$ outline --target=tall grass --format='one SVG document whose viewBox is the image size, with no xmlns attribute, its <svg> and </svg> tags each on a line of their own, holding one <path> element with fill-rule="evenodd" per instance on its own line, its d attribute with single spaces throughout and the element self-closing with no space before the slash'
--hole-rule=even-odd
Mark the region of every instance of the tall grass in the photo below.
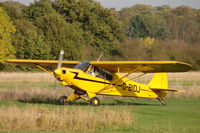
<svg viewBox="0 0 200 133">
<path fill-rule="evenodd" d="M 67 87 L 60 86 L 59 83 L 56 82 L 55 78 L 51 75 L 47 73 L 0 73 L 0 101 L 9 100 L 19 100 L 27 102 L 30 101 L 36 101 L 34 102 L 41 101 L 45 101 L 50 102 L 57 99 L 61 96 L 64 95 L 68 95 L 73 92 L 73 90 Z"/>
<path fill-rule="evenodd" d="M 133 119 L 131 113 L 127 111 L 123 110 L 117 110 L 106 109 L 102 111 L 98 110 L 98 111 L 91 108 L 88 110 L 84 110 L 80 108 L 76 109 L 68 108 L 62 108 L 50 109 L 43 107 L 33 106 L 29 106 L 25 108 L 11 107 L 0 107 L 0 129 L 3 130 L 59 130 L 84 131 L 95 130 L 99 129 L 100 130 L 106 128 L 113 128 L 111 129 L 119 128 L 123 126 L 128 126 L 132 124 L 133 124 Z"/>
<path fill-rule="evenodd" d="M 184 72 L 182 73 L 167 73 L 168 78 L 169 82 L 173 81 L 174 82 L 183 82 L 185 81 L 190 82 L 188 81 L 195 82 L 200 81 L 200 72 Z M 154 74 L 152 73 L 149 73 L 145 74 L 146 75 L 140 77 L 135 80 L 136 81 L 140 82 L 147 83 L 150 81 Z M 129 76 L 132 77 L 135 75 L 139 75 L 137 74 L 133 74 Z M 172 85 L 173 87 L 173 84 Z"/>
<path fill-rule="evenodd" d="M 47 73 L 40 73 L 42 72 L 35 73 L 31 73 L 17 72 L 7 73 L 1 72 L 0 75 L 0 83 L 27 83 L 25 82 L 33 83 L 51 83 L 55 82 L 55 78 L 51 75 Z"/>
<path fill-rule="evenodd" d="M 75 108 L 60 107 L 51 109 L 45 106 L 41 107 L 40 105 L 27 104 L 29 105 L 23 108 L 10 106 L 5 107 L 0 105 L 0 130 L 60 130 L 83 131 L 87 131 L 100 130 L 105 128 L 109 128 L 113 129 L 131 125 L 133 124 L 133 117 L 130 111 L 120 110 L 105 109 L 101 110 L 95 110 L 95 108 L 90 108 L 85 110 L 79 106 Z M 67 87 L 57 86 L 55 89 L 55 80 L 52 76 L 45 73 L 0 73 L 0 103 L 9 100 L 36 103 L 40 102 L 44 103 L 46 102 L 51 103 L 56 102 L 59 97 L 63 95 L 68 95 L 74 91 Z M 52 86 L 44 86 L 44 84 L 52 84 Z"/>
<path fill-rule="evenodd" d="M 37 102 L 37 101 L 40 102 L 40 101 L 46 102 L 50 101 L 49 102 L 59 99 L 60 96 L 65 95 L 69 95 L 72 90 L 68 90 L 69 88 L 65 90 L 65 89 L 56 88 L 58 89 L 37 88 L 22 88 L 8 89 L 2 88 L 4 89 L 0 89 L 0 101 L 11 100 L 18 101 L 16 100 L 27 102 L 31 101 L 34 102 L 34 101 Z"/>
</svg>

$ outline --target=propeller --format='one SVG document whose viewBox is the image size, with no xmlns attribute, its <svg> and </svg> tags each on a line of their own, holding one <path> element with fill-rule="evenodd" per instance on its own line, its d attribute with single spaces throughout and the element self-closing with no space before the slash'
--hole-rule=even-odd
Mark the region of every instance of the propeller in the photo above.
<svg viewBox="0 0 200 133">
<path fill-rule="evenodd" d="M 60 50 L 58 61 L 57 69 L 60 69 L 62 64 L 63 57 L 64 53 L 64 50 Z"/>
<path fill-rule="evenodd" d="M 63 56 L 64 54 L 64 50 L 60 50 L 59 56 L 58 59 L 57 69 L 60 69 L 62 65 Z M 55 81 L 54 88 L 57 88 L 57 85 L 58 81 L 56 79 Z"/>
</svg>

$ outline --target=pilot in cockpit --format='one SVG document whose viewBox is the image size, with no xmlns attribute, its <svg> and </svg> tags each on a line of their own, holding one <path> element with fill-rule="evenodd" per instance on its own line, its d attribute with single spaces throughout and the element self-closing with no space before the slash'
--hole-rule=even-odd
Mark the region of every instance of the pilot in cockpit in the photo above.
<svg viewBox="0 0 200 133">
<path fill-rule="evenodd" d="M 94 67 L 92 66 L 91 66 L 88 71 L 88 75 L 96 77 L 94 76 L 96 76 L 94 71 Z"/>
</svg>

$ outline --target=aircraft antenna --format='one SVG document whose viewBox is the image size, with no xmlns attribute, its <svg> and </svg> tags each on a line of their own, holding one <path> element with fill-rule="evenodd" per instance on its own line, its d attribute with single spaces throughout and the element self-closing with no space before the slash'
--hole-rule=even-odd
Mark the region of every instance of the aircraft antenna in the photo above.
<svg viewBox="0 0 200 133">
<path fill-rule="evenodd" d="M 97 62 L 100 60 L 104 53 L 103 51 L 97 60 Z"/>
</svg>

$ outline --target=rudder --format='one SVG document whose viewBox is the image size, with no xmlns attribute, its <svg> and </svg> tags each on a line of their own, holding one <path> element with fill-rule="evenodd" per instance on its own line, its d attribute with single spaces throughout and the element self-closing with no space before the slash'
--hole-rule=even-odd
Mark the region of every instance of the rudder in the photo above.
<svg viewBox="0 0 200 133">
<path fill-rule="evenodd" d="M 167 74 L 165 73 L 156 73 L 152 79 L 149 83 L 148 85 L 152 90 L 153 88 L 160 89 L 168 89 L 168 83 Z"/>
<path fill-rule="evenodd" d="M 156 93 L 157 93 L 160 98 L 162 98 L 166 96 L 167 95 L 167 91 L 169 91 L 168 86 L 168 81 L 167 74 L 165 73 L 156 73 L 152 79 L 149 83 L 148 85 L 151 90 L 152 90 Z"/>
</svg>

